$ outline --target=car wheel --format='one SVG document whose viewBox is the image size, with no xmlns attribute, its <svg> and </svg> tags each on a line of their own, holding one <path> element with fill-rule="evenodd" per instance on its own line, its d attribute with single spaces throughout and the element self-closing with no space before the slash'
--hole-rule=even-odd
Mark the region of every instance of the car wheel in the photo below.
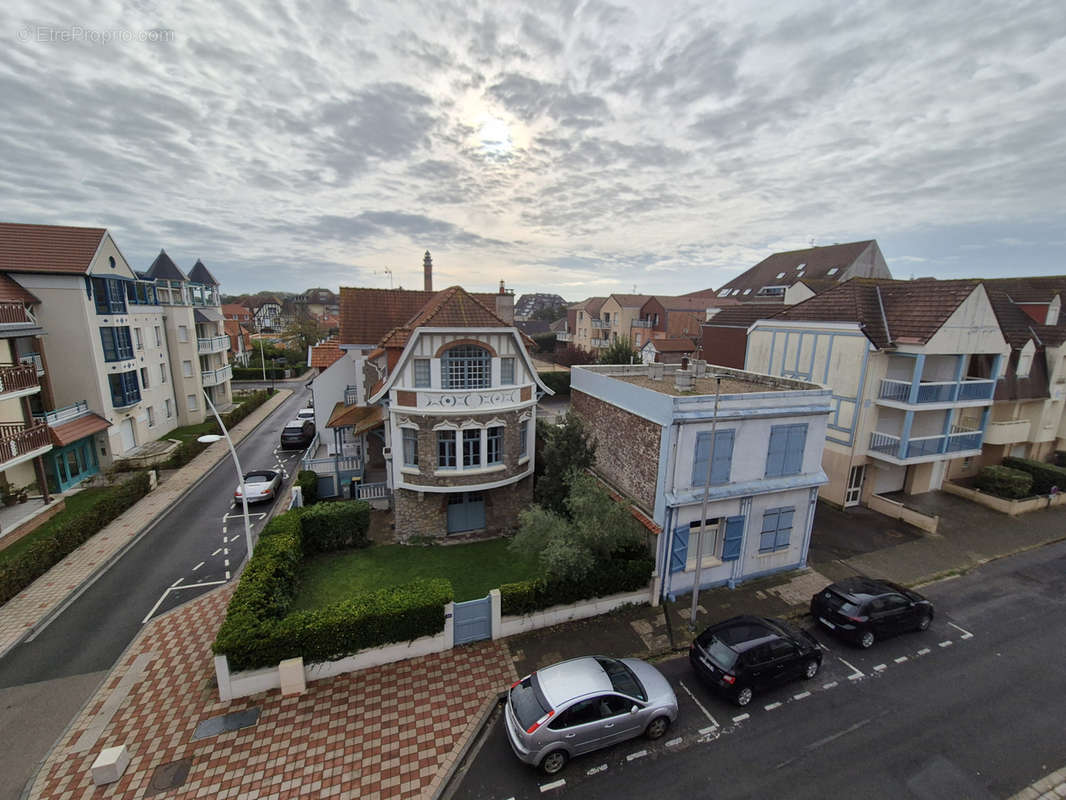
<svg viewBox="0 0 1066 800">
<path fill-rule="evenodd" d="M 917 627 L 917 631 L 926 631 L 930 627 L 932 618 L 930 614 L 926 614 L 921 617 L 918 622 Z"/>
<path fill-rule="evenodd" d="M 820 667 L 820 662 L 815 659 L 811 659 L 805 665 L 803 674 L 805 679 L 813 679 L 817 674 Z"/>
<path fill-rule="evenodd" d="M 651 740 L 656 740 L 662 737 L 669 727 L 670 723 L 669 719 L 663 715 L 652 720 L 647 727 L 645 733 L 646 737 Z"/>
<path fill-rule="evenodd" d="M 752 701 L 753 693 L 750 687 L 743 687 L 737 694 L 735 700 L 738 706 L 743 707 L 747 706 Z"/>
<path fill-rule="evenodd" d="M 566 753 L 561 750 L 556 750 L 551 752 L 542 759 L 540 767 L 545 774 L 552 775 L 556 774 L 561 771 L 567 762 L 568 758 Z"/>
<path fill-rule="evenodd" d="M 860 648 L 866 649 L 870 648 L 875 642 L 875 637 L 872 631 L 867 630 L 863 632 L 859 641 Z"/>
</svg>

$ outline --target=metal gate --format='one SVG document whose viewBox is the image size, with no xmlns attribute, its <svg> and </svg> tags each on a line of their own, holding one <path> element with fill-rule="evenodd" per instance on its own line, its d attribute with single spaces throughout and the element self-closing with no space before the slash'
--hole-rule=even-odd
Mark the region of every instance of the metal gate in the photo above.
<svg viewBox="0 0 1066 800">
<path fill-rule="evenodd" d="M 454 603 L 453 622 L 454 645 L 462 644 L 491 638 L 492 634 L 491 625 L 491 600 L 490 595 L 480 599 Z"/>
</svg>

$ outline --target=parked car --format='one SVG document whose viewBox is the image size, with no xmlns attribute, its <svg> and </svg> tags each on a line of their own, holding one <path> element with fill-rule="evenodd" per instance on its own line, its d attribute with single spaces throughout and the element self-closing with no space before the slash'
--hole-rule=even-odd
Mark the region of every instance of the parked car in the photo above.
<svg viewBox="0 0 1066 800">
<path fill-rule="evenodd" d="M 247 499 L 248 503 L 270 500 L 275 498 L 282 485 L 282 476 L 279 471 L 271 470 L 258 470 L 245 473 L 243 477 L 244 485 L 247 491 Z M 239 482 L 234 492 L 234 499 L 238 502 L 242 501 L 241 486 Z"/>
<path fill-rule="evenodd" d="M 310 420 L 313 422 L 315 415 L 314 407 L 305 407 L 297 411 L 296 418 L 302 420 Z"/>
<path fill-rule="evenodd" d="M 303 449 L 308 447 L 314 438 L 315 434 L 315 424 L 310 420 L 294 419 L 285 424 L 280 438 L 281 448 L 290 449 L 296 448 Z"/>
<path fill-rule="evenodd" d="M 672 688 L 664 676 L 652 665 L 637 659 L 618 659 L 601 656 L 587 656 L 558 663 L 530 674 L 510 686 L 504 714 L 507 733 L 512 749 L 521 761 L 536 766 L 548 774 L 558 773 L 572 757 L 642 735 L 652 739 L 659 739 L 677 717 L 677 700 Z"/>
<path fill-rule="evenodd" d="M 830 585 L 812 596 L 810 607 L 811 615 L 819 625 L 828 629 L 837 635 L 863 648 L 870 648 L 877 639 L 906 631 L 925 631 L 930 625 L 935 612 L 932 604 L 920 594 L 891 582 L 862 576 L 854 576 Z"/>
<path fill-rule="evenodd" d="M 737 616 L 709 627 L 692 642 L 689 653 L 690 662 L 698 675 L 710 686 L 743 707 L 749 704 L 755 692 L 797 679 L 811 679 L 818 673 L 822 660 L 822 651 L 817 641 L 808 633 L 778 619 L 750 616 Z"/>
</svg>

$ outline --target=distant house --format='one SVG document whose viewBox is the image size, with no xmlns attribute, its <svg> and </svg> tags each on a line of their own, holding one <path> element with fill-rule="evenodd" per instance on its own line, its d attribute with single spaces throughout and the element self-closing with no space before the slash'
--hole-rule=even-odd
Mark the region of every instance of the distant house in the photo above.
<svg viewBox="0 0 1066 800">
<path fill-rule="evenodd" d="M 283 308 L 281 303 L 277 298 L 268 297 L 259 299 L 254 298 L 248 301 L 247 305 L 252 314 L 252 322 L 257 331 L 277 332 L 282 328 L 282 322 Z"/>
<path fill-rule="evenodd" d="M 228 358 L 232 362 L 246 367 L 251 357 L 252 343 L 251 334 L 241 322 L 228 318 L 223 321 L 225 333 L 229 339 Z"/>
<path fill-rule="evenodd" d="M 748 329 L 756 320 L 769 319 L 783 310 L 782 306 L 774 304 L 756 303 L 744 303 L 722 308 L 709 308 L 707 321 L 700 327 L 700 340 L 703 357 L 712 364 L 741 369 L 745 368 Z"/>
<path fill-rule="evenodd" d="M 693 355 L 696 348 L 694 340 L 686 338 L 677 338 L 673 339 L 660 339 L 648 341 L 640 350 L 641 359 L 644 364 L 654 363 L 675 364 L 680 364 L 682 357 Z"/>
<path fill-rule="evenodd" d="M 530 294 L 524 294 L 516 301 L 514 309 L 515 320 L 519 322 L 529 320 L 536 314 L 541 311 L 554 308 L 565 309 L 567 303 L 560 295 L 548 293 L 534 293 Z"/>
<path fill-rule="evenodd" d="M 253 316 L 252 311 L 242 304 L 235 303 L 221 304 L 221 312 L 226 320 L 231 320 L 244 323 L 248 323 L 252 322 Z"/>
</svg>

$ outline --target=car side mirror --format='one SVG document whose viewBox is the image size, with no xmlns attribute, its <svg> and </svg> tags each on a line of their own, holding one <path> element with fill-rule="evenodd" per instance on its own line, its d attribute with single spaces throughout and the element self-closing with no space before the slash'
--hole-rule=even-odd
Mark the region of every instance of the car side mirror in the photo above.
<svg viewBox="0 0 1066 800">
<path fill-rule="evenodd" d="M 633 714 L 637 713 L 640 709 L 639 705 L 633 704 L 630 710 L 630 713 Z"/>
</svg>

